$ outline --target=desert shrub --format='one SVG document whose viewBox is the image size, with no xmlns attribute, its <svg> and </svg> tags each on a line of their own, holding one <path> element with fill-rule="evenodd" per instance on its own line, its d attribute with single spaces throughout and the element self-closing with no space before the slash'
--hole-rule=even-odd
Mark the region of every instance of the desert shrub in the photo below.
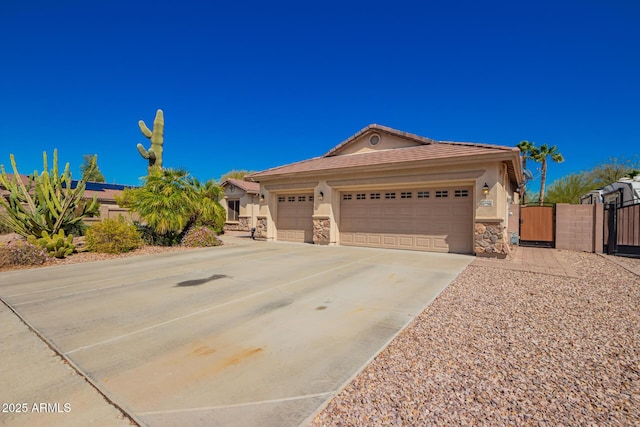
<svg viewBox="0 0 640 427">
<path fill-rule="evenodd" d="M 90 227 L 86 233 L 86 243 L 89 250 L 94 252 L 111 253 L 120 253 L 127 252 L 142 246 L 143 242 L 136 226 L 125 221 L 121 216 L 119 219 L 106 219 Z"/>
<path fill-rule="evenodd" d="M 87 224 L 83 221 L 78 222 L 71 225 L 66 229 L 64 230 L 68 233 L 66 234 L 71 234 L 76 237 L 83 236 L 85 236 L 88 229 L 88 228 Z"/>
<path fill-rule="evenodd" d="M 8 244 L 0 246 L 0 267 L 18 265 L 41 265 L 49 258 L 46 252 L 41 248 L 35 246 L 25 241 L 16 241 Z"/>
<path fill-rule="evenodd" d="M 219 240 L 214 230 L 205 226 L 194 226 L 187 231 L 182 239 L 181 243 L 183 246 L 194 247 L 209 247 L 222 245 L 222 241 Z"/>
<path fill-rule="evenodd" d="M 155 246 L 175 246 L 180 244 L 181 240 L 181 234 L 176 232 L 171 232 L 161 233 L 149 226 L 144 224 L 135 223 L 136 227 L 142 238 L 144 244 Z"/>
</svg>

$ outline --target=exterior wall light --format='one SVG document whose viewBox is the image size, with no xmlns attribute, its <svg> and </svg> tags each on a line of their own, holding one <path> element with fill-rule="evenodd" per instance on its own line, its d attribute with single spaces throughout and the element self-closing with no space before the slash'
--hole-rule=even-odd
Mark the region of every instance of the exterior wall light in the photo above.
<svg viewBox="0 0 640 427">
<path fill-rule="evenodd" d="M 319 193 L 318 200 L 321 201 L 323 200 L 324 194 L 321 190 Z"/>
<path fill-rule="evenodd" d="M 265 198 L 264 194 L 260 194 L 260 202 L 264 202 Z"/>
<path fill-rule="evenodd" d="M 490 190 L 490 189 L 486 181 L 482 189 L 483 194 L 486 196 L 489 194 Z"/>
</svg>

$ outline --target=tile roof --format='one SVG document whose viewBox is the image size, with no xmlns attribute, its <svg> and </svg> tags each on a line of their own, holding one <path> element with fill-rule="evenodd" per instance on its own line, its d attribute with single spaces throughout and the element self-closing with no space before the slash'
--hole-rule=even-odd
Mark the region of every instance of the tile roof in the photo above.
<svg viewBox="0 0 640 427">
<path fill-rule="evenodd" d="M 299 173 L 304 172 L 326 171 L 369 166 L 396 164 L 418 161 L 454 159 L 484 155 L 511 155 L 516 160 L 520 154 L 518 148 L 493 145 L 462 142 L 437 141 L 378 125 L 370 125 L 337 146 L 323 156 L 310 159 L 270 169 L 249 175 L 249 179 L 259 180 L 264 177 Z M 415 146 L 343 155 L 334 155 L 340 149 L 370 130 L 381 131 L 412 140 L 422 145 Z"/>
<path fill-rule="evenodd" d="M 220 186 L 224 186 L 228 183 L 240 188 L 246 192 L 256 194 L 259 192 L 259 187 L 260 187 L 259 183 L 255 182 L 241 180 L 229 178 L 224 181 Z"/>
</svg>

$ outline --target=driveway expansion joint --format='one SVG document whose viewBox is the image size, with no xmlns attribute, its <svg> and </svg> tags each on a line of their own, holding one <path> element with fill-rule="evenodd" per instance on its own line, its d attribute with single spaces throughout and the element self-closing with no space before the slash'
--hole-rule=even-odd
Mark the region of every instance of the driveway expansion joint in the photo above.
<svg viewBox="0 0 640 427">
<path fill-rule="evenodd" d="M 69 358 L 65 356 L 55 344 L 48 339 L 42 334 L 32 325 L 16 310 L 1 297 L 0 296 L 0 301 L 32 332 L 52 351 L 60 358 L 62 362 L 66 364 L 73 369 L 78 376 L 79 376 L 91 387 L 109 404 L 118 410 L 122 415 L 124 417 L 136 425 L 141 426 L 145 425 L 137 416 L 128 411 L 121 405 L 117 403 L 106 393 Z"/>
</svg>

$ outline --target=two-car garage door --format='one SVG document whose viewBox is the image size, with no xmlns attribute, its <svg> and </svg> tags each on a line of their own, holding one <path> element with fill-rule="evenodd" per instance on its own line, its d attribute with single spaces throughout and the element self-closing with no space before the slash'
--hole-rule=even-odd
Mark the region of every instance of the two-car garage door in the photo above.
<svg viewBox="0 0 640 427">
<path fill-rule="evenodd" d="M 345 245 L 407 249 L 439 252 L 472 253 L 472 234 L 473 214 L 472 187 L 445 187 L 439 188 L 385 190 L 349 191 L 341 193 L 340 216 L 340 244 Z"/>
</svg>

